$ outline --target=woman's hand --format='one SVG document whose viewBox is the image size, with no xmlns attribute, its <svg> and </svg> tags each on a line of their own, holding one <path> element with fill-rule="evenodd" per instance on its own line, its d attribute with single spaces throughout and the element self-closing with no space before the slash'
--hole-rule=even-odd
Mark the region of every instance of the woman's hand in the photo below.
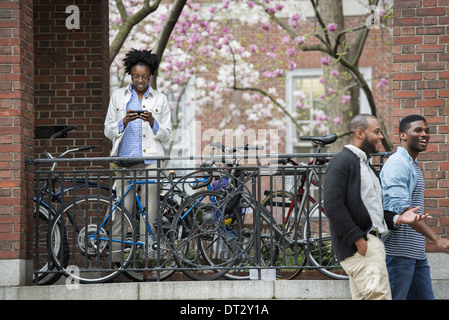
<svg viewBox="0 0 449 320">
<path fill-rule="evenodd" d="M 154 117 L 153 117 L 151 112 L 146 112 L 141 114 L 140 113 L 140 118 L 144 121 L 145 121 L 149 123 L 151 127 L 153 127 L 154 121 L 155 120 Z"/>
<path fill-rule="evenodd" d="M 133 112 L 133 110 L 128 110 L 125 117 L 123 119 L 123 123 L 124 127 L 126 127 L 128 123 L 129 123 L 135 120 L 139 117 L 138 114 Z"/>
</svg>

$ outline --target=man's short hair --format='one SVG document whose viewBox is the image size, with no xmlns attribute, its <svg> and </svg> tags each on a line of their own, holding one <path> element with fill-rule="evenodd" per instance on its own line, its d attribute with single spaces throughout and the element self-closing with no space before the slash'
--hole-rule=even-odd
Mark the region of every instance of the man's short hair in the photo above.
<svg viewBox="0 0 449 320">
<path fill-rule="evenodd" d="M 358 114 L 352 118 L 348 127 L 348 128 L 350 135 L 352 135 L 359 129 L 364 131 L 368 126 L 369 125 L 367 120 L 368 118 L 372 118 L 377 119 L 374 115 L 368 114 Z"/>
<path fill-rule="evenodd" d="M 410 126 L 411 123 L 417 121 L 422 121 L 426 122 L 426 119 L 423 117 L 419 115 L 411 115 L 407 116 L 400 121 L 399 128 L 399 133 L 406 132 Z"/>
</svg>

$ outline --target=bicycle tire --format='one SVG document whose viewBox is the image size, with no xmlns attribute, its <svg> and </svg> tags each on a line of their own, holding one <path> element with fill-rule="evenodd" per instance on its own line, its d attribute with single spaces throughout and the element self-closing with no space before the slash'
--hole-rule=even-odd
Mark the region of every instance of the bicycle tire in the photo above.
<svg viewBox="0 0 449 320">
<path fill-rule="evenodd" d="M 79 198 L 67 204 L 55 217 L 51 222 L 48 235 L 49 253 L 54 264 L 63 274 L 74 282 L 85 283 L 100 283 L 110 281 L 121 273 L 131 262 L 135 253 L 135 228 L 134 223 L 126 211 L 120 211 L 120 207 L 116 208 L 115 217 L 119 217 L 129 226 L 127 232 L 131 240 L 129 244 L 122 242 L 122 236 L 114 240 L 122 243 L 121 247 L 119 260 L 123 262 L 118 268 L 112 260 L 111 244 L 112 240 L 109 236 L 112 219 L 110 215 L 106 220 L 112 205 L 109 197 L 93 195 Z M 58 242 L 67 241 L 70 255 L 67 267 L 64 263 L 67 253 L 54 252 L 53 247 Z M 64 228 L 65 240 L 55 232 L 60 224 Z"/>
<path fill-rule="evenodd" d="M 124 272 L 127 278 L 133 281 L 162 281 L 168 278 L 175 273 L 176 263 L 170 248 L 166 242 L 166 233 L 170 228 L 174 217 L 179 207 L 178 203 L 168 198 L 168 193 L 164 196 L 160 196 L 161 209 L 162 214 L 161 215 L 162 219 L 161 224 L 162 230 L 157 233 L 157 238 L 160 239 L 159 246 L 160 245 L 159 253 L 147 254 L 147 257 L 141 257 L 141 251 L 137 247 L 135 258 L 129 266 L 134 269 L 139 266 L 146 269 L 147 272 L 145 276 L 142 271 L 138 271 L 126 269 Z M 157 247 L 157 240 L 155 244 Z M 150 252 L 151 248 L 147 250 Z M 136 228 L 137 231 L 140 228 Z"/>
<path fill-rule="evenodd" d="M 275 257 L 277 257 L 279 248 L 277 244 L 277 240 L 272 241 L 274 239 L 273 235 L 261 232 L 259 237 L 255 236 L 254 213 L 256 207 L 261 210 L 260 215 L 265 217 L 269 217 L 269 214 L 266 209 L 262 205 L 255 203 L 251 203 L 251 204 L 234 208 L 235 212 L 239 215 L 242 221 L 242 226 L 239 233 L 242 238 L 239 242 L 244 243 L 245 247 L 242 251 L 242 255 L 238 258 L 232 267 L 222 277 L 229 280 L 247 280 L 251 278 L 251 269 L 256 269 L 253 267 L 270 267 L 274 265 Z M 256 247 L 256 240 L 260 240 L 260 245 Z M 249 212 L 245 211 L 249 209 Z M 244 210 L 242 214 L 242 209 Z"/>
<path fill-rule="evenodd" d="M 294 214 L 295 206 L 294 197 L 293 193 L 286 191 L 275 191 L 268 194 L 266 198 L 261 202 L 269 214 L 271 220 L 270 225 L 277 224 L 281 228 L 281 233 L 271 230 L 273 239 L 269 241 L 275 243 L 271 264 L 276 267 L 276 278 L 279 280 L 291 280 L 296 278 L 303 270 L 306 263 L 306 256 L 304 252 L 304 247 L 296 238 L 298 227 L 294 225 L 295 218 Z M 293 234 L 294 244 L 289 243 L 287 237 Z"/>
<path fill-rule="evenodd" d="M 230 235 L 226 228 L 224 215 L 217 215 L 217 212 L 223 212 L 225 204 L 224 199 L 224 193 L 219 191 L 205 190 L 196 193 L 185 199 L 184 203 L 180 207 L 173 220 L 171 228 L 168 234 L 169 242 L 173 251 L 175 260 L 178 266 L 185 275 L 194 280 L 214 280 L 219 278 L 224 275 L 235 262 L 238 256 L 239 250 L 237 243 Z M 205 250 L 207 241 L 207 248 L 211 250 Z"/>
<path fill-rule="evenodd" d="M 322 207 L 322 202 L 317 202 L 310 208 L 310 212 L 303 221 L 301 232 L 302 239 L 307 239 L 306 251 L 308 261 L 314 266 L 318 267 L 317 270 L 324 275 L 332 279 L 339 280 L 346 280 L 349 278 L 344 271 L 337 260 L 333 251 L 331 237 L 329 227 L 329 223 L 325 215 L 323 205 Z"/>
<path fill-rule="evenodd" d="M 175 271 L 176 263 L 173 258 L 171 253 L 171 249 L 166 245 L 162 242 L 160 251 L 164 252 L 160 256 L 159 261 L 155 257 L 149 258 L 141 257 L 141 251 L 145 252 L 145 250 L 140 251 L 140 248 L 137 247 L 134 259 L 129 263 L 128 268 L 133 269 L 142 269 L 142 271 L 138 270 L 133 270 L 125 269 L 124 272 L 125 276 L 131 280 L 140 282 L 145 281 L 162 281 L 172 276 Z M 148 272 L 146 278 L 144 277 L 143 269 Z M 120 263 L 116 263 L 117 266 L 120 267 Z"/>
<path fill-rule="evenodd" d="M 62 274 L 59 272 L 54 272 L 55 266 L 50 258 L 48 250 L 47 237 L 50 221 L 54 215 L 51 210 L 46 204 L 40 203 L 38 212 L 35 208 L 38 215 L 36 223 L 33 223 L 33 228 L 37 226 L 38 230 L 33 231 L 33 235 L 37 233 L 37 237 L 35 245 L 35 250 L 33 250 L 34 260 L 33 258 L 34 263 L 33 284 L 40 285 L 49 285 L 53 284 L 61 278 Z M 66 241 L 63 241 L 57 244 L 63 244 L 54 250 L 59 254 L 63 251 L 67 252 L 68 248 Z M 60 237 L 64 238 L 63 231 L 60 225 L 55 231 L 61 234 Z M 63 262 L 66 267 L 68 262 L 68 258 Z M 36 209 L 36 201 L 34 206 Z M 37 250 L 37 256 L 35 255 Z"/>
</svg>

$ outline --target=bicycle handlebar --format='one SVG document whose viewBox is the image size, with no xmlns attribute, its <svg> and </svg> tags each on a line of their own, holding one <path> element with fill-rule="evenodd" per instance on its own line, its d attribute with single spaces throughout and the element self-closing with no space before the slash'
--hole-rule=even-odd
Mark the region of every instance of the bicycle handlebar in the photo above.
<svg viewBox="0 0 449 320">
<path fill-rule="evenodd" d="M 79 147 L 77 151 L 86 150 L 95 148 L 95 145 L 88 145 L 90 146 Z"/>
<path fill-rule="evenodd" d="M 283 158 L 275 160 L 274 160 L 269 163 L 273 164 L 277 164 L 286 165 L 289 163 L 295 166 L 299 166 L 299 164 L 294 161 L 290 158 Z"/>
<path fill-rule="evenodd" d="M 44 152 L 47 156 L 48 158 L 53 159 L 52 155 L 47 152 L 47 149 L 50 144 L 54 139 L 71 131 L 77 128 L 77 126 L 75 125 L 64 128 L 63 130 L 62 130 L 54 134 L 49 138 L 44 146 Z"/>
<path fill-rule="evenodd" d="M 54 139 L 67 133 L 77 128 L 77 125 L 73 125 L 65 128 L 62 130 L 54 134 L 49 138 L 44 147 L 44 152 L 47 156 L 50 159 L 54 159 L 54 158 L 47 150 L 48 147 Z M 85 150 L 87 150 L 95 148 L 95 145 L 89 145 L 87 146 L 83 146 L 72 149 L 67 150 L 57 156 L 57 158 L 61 157 L 69 153 L 74 152 Z M 51 170 L 53 171 L 55 167 L 56 163 L 57 162 L 54 162 Z"/>
<path fill-rule="evenodd" d="M 57 135 L 62 135 L 77 128 L 77 125 L 72 125 L 74 126 L 70 126 L 65 128 L 58 133 L 54 134 Z"/>
</svg>

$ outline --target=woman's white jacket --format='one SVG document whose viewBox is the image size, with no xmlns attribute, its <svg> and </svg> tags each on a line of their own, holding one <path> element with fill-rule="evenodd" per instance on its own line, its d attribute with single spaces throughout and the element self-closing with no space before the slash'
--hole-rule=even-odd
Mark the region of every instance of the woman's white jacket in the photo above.
<svg viewBox="0 0 449 320">
<path fill-rule="evenodd" d="M 142 102 L 142 109 L 150 111 L 159 124 L 159 129 L 155 135 L 148 122 L 143 122 L 142 131 L 143 138 L 142 145 L 143 157 L 152 156 L 164 156 L 164 148 L 163 144 L 169 141 L 171 132 L 171 115 L 166 96 L 150 87 L 148 95 L 143 97 Z M 128 86 L 116 90 L 112 93 L 104 125 L 104 135 L 112 141 L 112 149 L 110 154 L 112 157 L 117 156 L 120 144 L 126 129 L 121 133 L 119 133 L 119 121 L 125 117 L 127 112 L 126 107 L 131 98 L 132 94 Z"/>
</svg>

